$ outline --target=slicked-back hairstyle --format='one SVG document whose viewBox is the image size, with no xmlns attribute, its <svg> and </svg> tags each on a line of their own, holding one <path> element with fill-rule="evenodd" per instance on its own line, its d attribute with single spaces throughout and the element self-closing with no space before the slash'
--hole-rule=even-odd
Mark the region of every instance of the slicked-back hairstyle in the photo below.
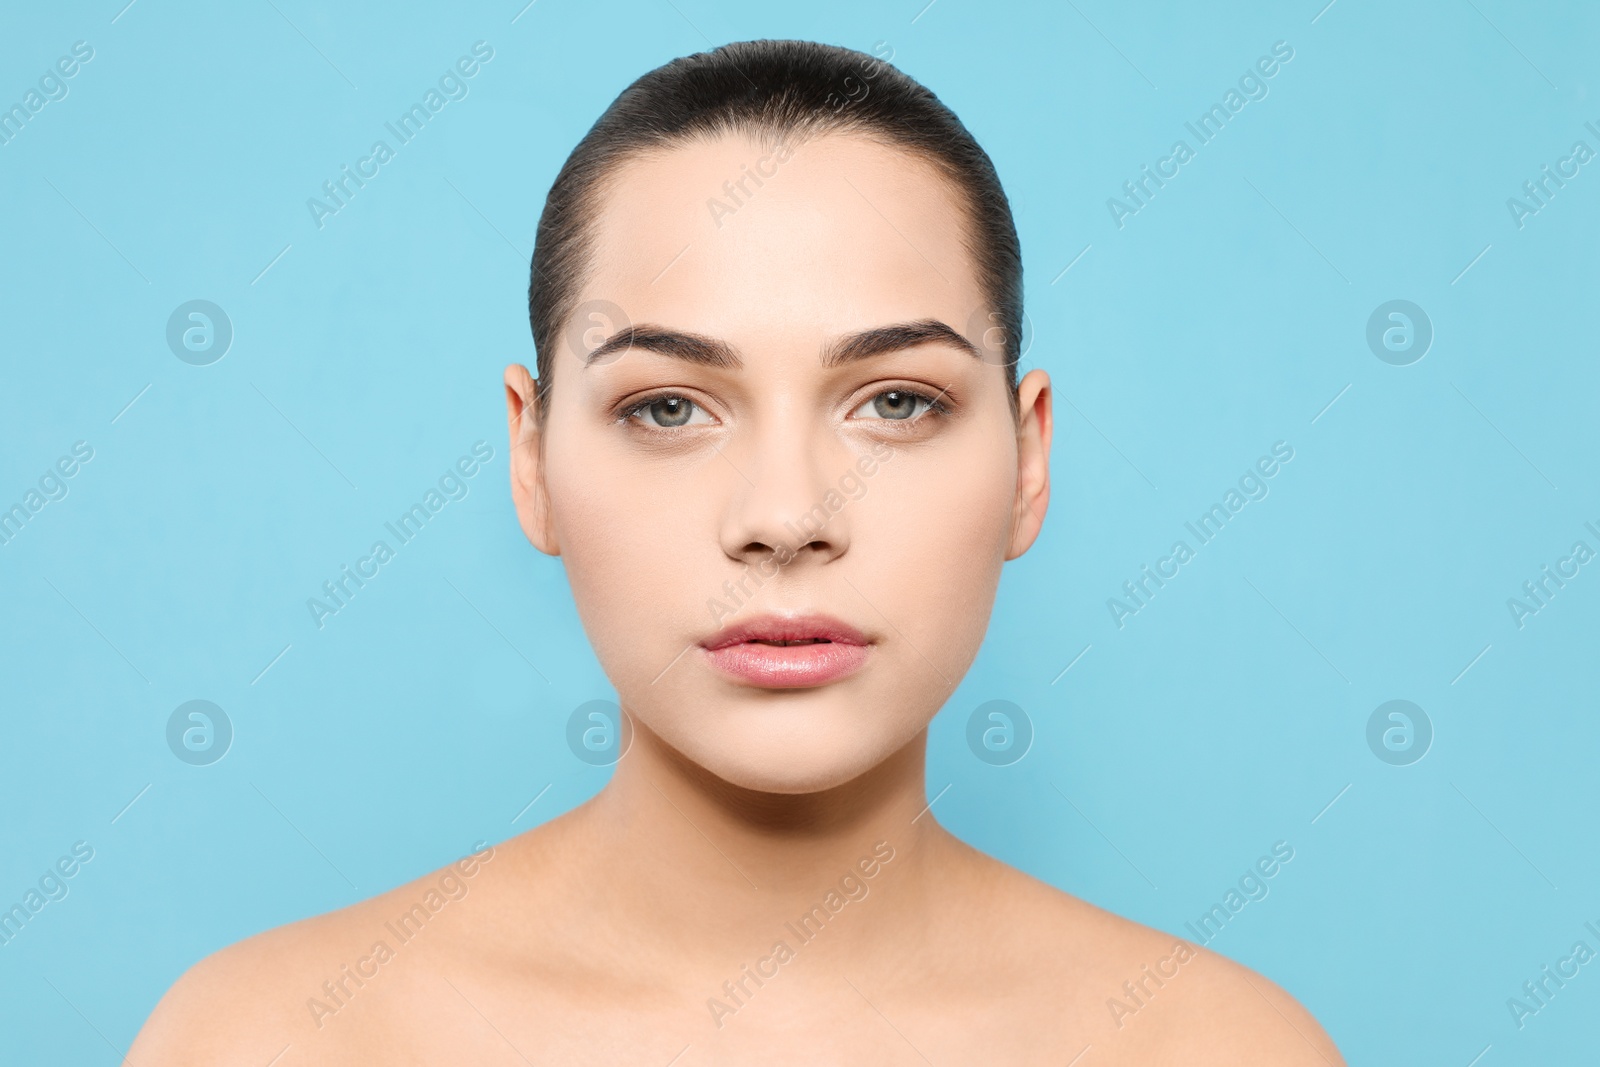
<svg viewBox="0 0 1600 1067">
<path fill-rule="evenodd" d="M 787 145 L 832 132 L 859 134 L 911 153 L 957 190 L 966 210 L 963 239 L 986 303 L 985 326 L 998 326 L 1013 409 L 1022 330 L 1022 272 L 1020 247 L 1009 205 L 992 162 L 960 120 L 926 87 L 878 58 L 846 48 L 799 40 L 759 40 L 734 43 L 674 60 L 638 78 L 617 97 L 575 147 L 555 179 L 540 217 L 530 272 L 529 314 L 537 355 L 537 408 L 546 411 L 558 345 L 591 265 L 592 232 L 609 179 L 627 159 L 694 141 L 741 134 L 765 146 Z"/>
</svg>

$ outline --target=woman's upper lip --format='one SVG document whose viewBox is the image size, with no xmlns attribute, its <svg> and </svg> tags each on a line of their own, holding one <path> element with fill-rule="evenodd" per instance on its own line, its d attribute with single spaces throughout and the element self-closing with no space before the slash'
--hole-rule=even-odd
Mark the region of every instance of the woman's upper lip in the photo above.
<svg viewBox="0 0 1600 1067">
<path fill-rule="evenodd" d="M 796 641 L 812 639 L 852 645 L 865 645 L 870 642 L 859 630 L 840 620 L 824 614 L 809 613 L 796 615 L 780 615 L 768 614 L 729 624 L 701 641 L 702 648 L 713 651 L 749 641 Z"/>
</svg>

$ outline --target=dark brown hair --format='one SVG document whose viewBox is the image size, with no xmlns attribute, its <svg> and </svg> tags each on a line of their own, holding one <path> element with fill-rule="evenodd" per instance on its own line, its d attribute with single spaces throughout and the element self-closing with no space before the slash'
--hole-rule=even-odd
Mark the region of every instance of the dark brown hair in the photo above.
<svg viewBox="0 0 1600 1067">
<path fill-rule="evenodd" d="M 551 187 L 539 223 L 531 266 L 529 314 L 537 355 L 538 409 L 545 410 L 557 347 L 590 264 L 591 230 L 609 175 L 627 158 L 695 140 L 742 134 L 772 145 L 832 132 L 855 132 L 906 150 L 921 159 L 958 190 L 967 210 L 965 242 L 988 307 L 984 323 L 999 326 L 1013 408 L 1022 330 L 1022 273 L 1020 248 L 1010 207 L 991 160 L 958 118 L 926 87 L 876 57 L 845 48 L 800 40 L 760 40 L 734 43 L 672 61 L 638 78 L 613 101 L 570 154 Z"/>
</svg>

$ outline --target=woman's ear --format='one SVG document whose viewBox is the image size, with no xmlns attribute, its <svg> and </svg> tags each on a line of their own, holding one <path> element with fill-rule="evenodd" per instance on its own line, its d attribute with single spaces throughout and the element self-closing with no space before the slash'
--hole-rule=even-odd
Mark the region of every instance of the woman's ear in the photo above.
<svg viewBox="0 0 1600 1067">
<path fill-rule="evenodd" d="M 525 366 L 513 363 L 505 369 L 504 376 L 508 419 L 511 491 L 515 508 L 521 527 L 531 543 L 542 552 L 554 556 L 561 555 L 551 519 L 549 499 L 544 481 L 542 435 L 536 399 L 537 384 Z"/>
<path fill-rule="evenodd" d="M 1011 539 L 1005 559 L 1018 558 L 1031 546 L 1039 534 L 1049 502 L 1049 455 L 1053 426 L 1051 389 L 1047 372 L 1034 368 L 1018 383 L 1018 460 L 1016 494 L 1013 507 Z"/>
</svg>

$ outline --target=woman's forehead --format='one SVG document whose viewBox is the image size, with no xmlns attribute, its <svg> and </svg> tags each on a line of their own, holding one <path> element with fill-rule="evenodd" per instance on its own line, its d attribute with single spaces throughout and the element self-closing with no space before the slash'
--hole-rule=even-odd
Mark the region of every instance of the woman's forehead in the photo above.
<svg viewBox="0 0 1600 1067">
<path fill-rule="evenodd" d="M 603 187 L 586 282 L 578 301 L 605 300 L 617 304 L 632 321 L 657 321 L 718 334 L 759 329 L 837 333 L 869 323 L 935 318 L 961 325 L 983 301 L 966 242 L 967 222 L 958 194 L 926 163 L 907 152 L 860 136 L 831 134 L 773 148 L 741 135 L 688 143 L 627 161 Z"/>
</svg>

